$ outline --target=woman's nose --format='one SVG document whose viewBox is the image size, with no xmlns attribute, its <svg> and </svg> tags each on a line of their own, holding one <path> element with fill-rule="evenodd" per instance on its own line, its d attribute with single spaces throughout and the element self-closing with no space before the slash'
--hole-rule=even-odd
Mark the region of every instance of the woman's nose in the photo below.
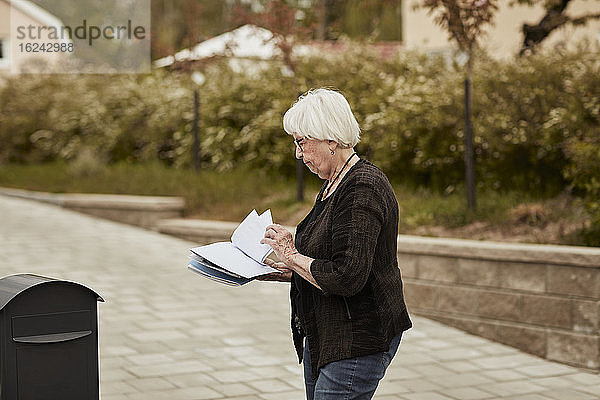
<svg viewBox="0 0 600 400">
<path fill-rule="evenodd" d="M 303 156 L 302 153 L 298 147 L 296 145 L 295 152 L 295 158 L 298 159 L 302 159 Z"/>
</svg>

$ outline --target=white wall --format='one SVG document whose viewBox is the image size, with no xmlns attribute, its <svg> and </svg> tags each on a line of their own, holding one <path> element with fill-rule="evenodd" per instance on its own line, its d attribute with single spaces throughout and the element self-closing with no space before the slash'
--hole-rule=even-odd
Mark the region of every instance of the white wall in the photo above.
<svg viewBox="0 0 600 400">
<path fill-rule="evenodd" d="M 520 29 L 523 23 L 535 24 L 545 15 L 542 6 L 532 7 L 520 6 L 508 7 L 509 0 L 500 0 L 500 7 L 495 16 L 495 24 L 487 29 L 486 35 L 482 43 L 492 56 L 499 58 L 506 58 L 518 53 L 523 39 Z M 433 16 L 428 16 L 424 9 L 413 10 L 412 6 L 417 2 L 414 0 L 404 0 L 403 5 L 403 39 L 406 48 L 426 51 L 447 50 L 450 46 L 447 33 L 433 23 Z M 546 47 L 555 45 L 560 42 L 564 42 L 571 46 L 585 37 L 596 42 L 600 41 L 600 21 L 595 20 L 582 27 L 574 28 L 570 27 L 558 29 L 549 36 L 542 45 Z M 594 0 L 573 0 L 566 11 L 569 16 L 579 16 L 591 11 L 600 12 L 600 1 Z"/>
</svg>

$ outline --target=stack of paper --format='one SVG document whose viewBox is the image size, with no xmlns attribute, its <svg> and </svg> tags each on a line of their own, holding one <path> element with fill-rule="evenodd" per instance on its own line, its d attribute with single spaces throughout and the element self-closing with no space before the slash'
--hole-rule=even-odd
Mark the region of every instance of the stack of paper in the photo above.
<svg viewBox="0 0 600 400">
<path fill-rule="evenodd" d="M 242 285 L 261 275 L 279 271 L 264 264 L 264 260 L 272 251 L 271 246 L 260 243 L 268 225 L 272 224 L 272 217 L 269 209 L 260 215 L 254 209 L 236 229 L 233 233 L 230 242 L 219 242 L 190 249 L 190 257 L 189 269 L 215 281 L 234 286 Z"/>
</svg>

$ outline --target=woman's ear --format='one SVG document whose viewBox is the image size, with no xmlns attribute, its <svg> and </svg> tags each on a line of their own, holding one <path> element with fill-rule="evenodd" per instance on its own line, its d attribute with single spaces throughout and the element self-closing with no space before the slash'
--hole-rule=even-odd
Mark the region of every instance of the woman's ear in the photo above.
<svg viewBox="0 0 600 400">
<path fill-rule="evenodd" d="M 330 150 L 332 152 L 336 150 L 338 146 L 338 143 L 336 141 L 332 140 L 328 140 L 328 146 Z"/>
</svg>

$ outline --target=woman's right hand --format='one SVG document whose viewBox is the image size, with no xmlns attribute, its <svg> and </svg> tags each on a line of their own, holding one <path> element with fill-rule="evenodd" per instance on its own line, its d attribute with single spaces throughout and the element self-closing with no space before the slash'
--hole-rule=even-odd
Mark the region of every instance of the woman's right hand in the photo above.
<svg viewBox="0 0 600 400">
<path fill-rule="evenodd" d="M 277 262 L 274 260 L 267 257 L 264 261 L 265 264 L 271 267 L 280 271 L 262 275 L 256 277 L 257 280 L 266 281 L 291 282 L 292 275 L 292 271 L 282 262 Z"/>
</svg>

